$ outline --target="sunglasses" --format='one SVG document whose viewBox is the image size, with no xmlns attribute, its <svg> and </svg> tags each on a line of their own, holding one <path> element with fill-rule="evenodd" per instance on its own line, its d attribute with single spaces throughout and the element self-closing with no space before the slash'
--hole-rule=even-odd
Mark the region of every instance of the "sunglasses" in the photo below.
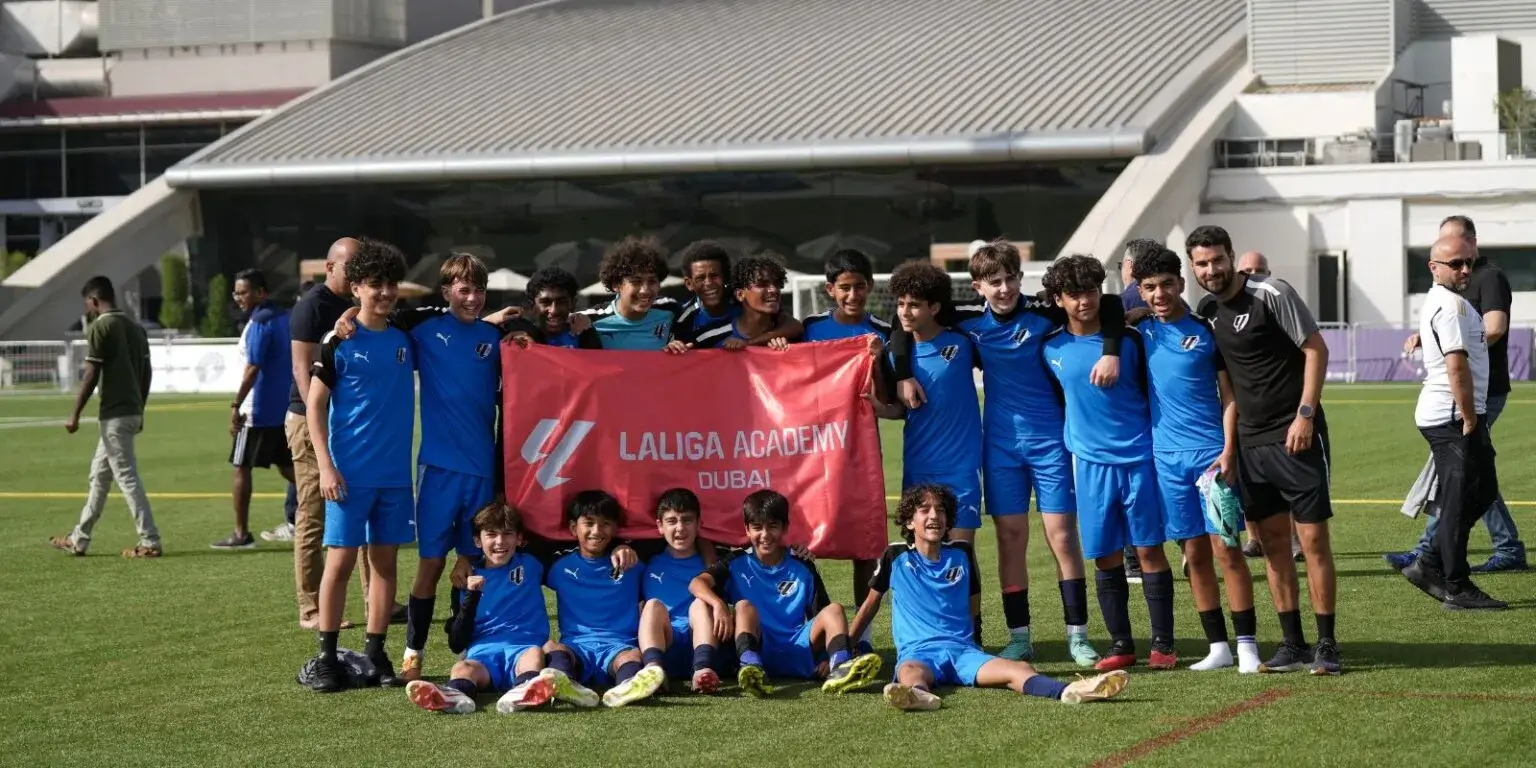
<svg viewBox="0 0 1536 768">
<path fill-rule="evenodd" d="M 1446 267 L 1454 271 L 1458 271 L 1472 266 L 1473 262 L 1467 259 L 1454 259 L 1449 261 L 1431 260 L 1432 262 Z"/>
</svg>

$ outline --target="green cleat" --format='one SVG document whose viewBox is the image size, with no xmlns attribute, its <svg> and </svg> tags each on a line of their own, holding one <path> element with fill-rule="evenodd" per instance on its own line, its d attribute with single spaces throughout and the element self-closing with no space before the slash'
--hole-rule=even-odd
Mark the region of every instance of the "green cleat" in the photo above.
<svg viewBox="0 0 1536 768">
<path fill-rule="evenodd" d="M 540 675 L 552 672 L 551 676 L 553 681 L 556 700 L 577 706 L 589 708 L 598 706 L 600 699 L 596 692 L 572 680 L 563 672 L 547 667 Z"/>
<path fill-rule="evenodd" d="M 824 693 L 840 694 L 875 683 L 882 665 L 882 660 L 878 655 L 870 653 L 859 656 L 843 663 L 832 670 L 821 688 Z"/>
<path fill-rule="evenodd" d="M 666 683 L 665 671 L 659 666 L 652 666 L 645 667 L 633 677 L 608 690 L 602 697 L 602 703 L 606 706 L 612 708 L 622 707 L 650 697 Z"/>
<path fill-rule="evenodd" d="M 1033 661 L 1035 656 L 1029 627 L 1017 630 L 1010 630 L 1010 642 L 1000 651 L 999 656 L 1004 659 L 1011 661 Z"/>
<path fill-rule="evenodd" d="M 1086 634 L 1070 633 L 1068 637 L 1068 650 L 1074 662 L 1081 668 L 1093 668 L 1101 658 L 1087 638 Z"/>
<path fill-rule="evenodd" d="M 761 666 L 753 665 L 743 665 L 738 672 L 737 682 L 741 690 L 755 697 L 760 698 L 770 695 L 774 690 L 765 683 L 765 673 Z"/>
</svg>

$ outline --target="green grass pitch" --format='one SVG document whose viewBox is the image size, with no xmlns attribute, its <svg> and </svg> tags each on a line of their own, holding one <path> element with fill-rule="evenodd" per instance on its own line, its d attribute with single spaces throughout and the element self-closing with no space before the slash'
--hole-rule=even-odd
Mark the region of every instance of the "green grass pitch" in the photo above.
<svg viewBox="0 0 1536 768">
<path fill-rule="evenodd" d="M 125 561 L 116 554 L 134 541 L 124 505 L 114 491 L 89 558 L 71 559 L 47 547 L 47 536 L 68 532 L 80 507 L 96 426 L 65 435 L 66 398 L 37 396 L 0 397 L 0 584 L 0 680 L 0 763 L 19 765 L 696 765 L 773 764 L 790 765 L 1242 765 L 1529 764 L 1536 697 L 1536 574 L 1503 574 L 1480 579 L 1489 592 L 1513 603 L 1506 613 L 1464 615 L 1444 612 L 1384 565 L 1380 552 L 1410 546 L 1421 527 L 1398 514 L 1398 500 L 1423 463 L 1427 448 L 1411 423 L 1414 386 L 1330 386 L 1326 393 L 1333 448 L 1334 539 L 1339 575 L 1338 631 L 1346 673 L 1338 679 L 1136 670 L 1121 701 L 1071 708 L 999 690 L 949 690 L 939 712 L 904 714 L 888 708 L 875 690 L 834 698 L 802 685 L 766 702 L 739 698 L 733 687 L 712 698 L 673 694 L 631 709 L 438 716 L 418 711 L 398 689 L 319 696 L 294 684 L 295 671 L 315 650 L 314 634 L 297 629 L 290 551 L 264 542 L 255 551 L 224 553 L 206 546 L 229 531 L 226 398 L 155 397 L 139 445 L 139 462 L 168 550 L 159 561 Z M 1536 386 L 1517 387 L 1495 432 L 1504 492 L 1528 538 L 1536 535 Z M 1037 525 L 1031 556 L 1034 624 L 1042 671 L 1070 679 L 1078 671 L 1067 661 L 1053 569 Z M 991 531 L 980 534 L 987 644 L 995 649 L 1005 641 Z M 274 472 L 258 472 L 252 526 L 266 529 L 281 519 L 281 482 Z M 1183 580 L 1177 586 L 1181 660 L 1186 664 L 1203 656 L 1204 641 Z M 1272 652 L 1279 631 L 1263 584 L 1257 584 L 1261 654 Z M 894 493 L 900 476 L 899 425 L 885 424 L 886 486 Z M 821 563 L 835 600 L 852 600 L 847 563 Z M 427 656 L 429 676 L 444 676 L 451 661 L 441 631 L 435 627 Z M 1147 631 L 1144 607 L 1133 590 L 1132 615 L 1140 636 Z M 414 570 L 415 550 L 401 550 L 402 586 Z M 888 612 L 876 626 L 877 645 L 889 653 Z M 1486 533 L 1473 532 L 1473 562 L 1487 556 Z M 392 627 L 390 651 L 398 662 L 404 627 Z M 1102 649 L 1106 639 L 1094 604 L 1092 635 Z M 360 597 L 354 584 L 347 615 L 361 619 Z M 349 630 L 341 644 L 360 648 L 362 630 Z"/>
</svg>

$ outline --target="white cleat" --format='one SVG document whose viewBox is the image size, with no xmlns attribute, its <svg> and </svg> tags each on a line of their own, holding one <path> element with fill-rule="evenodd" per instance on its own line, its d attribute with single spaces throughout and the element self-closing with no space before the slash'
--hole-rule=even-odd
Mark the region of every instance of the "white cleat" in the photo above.
<svg viewBox="0 0 1536 768">
<path fill-rule="evenodd" d="M 553 700 L 556 694 L 555 677 L 558 673 L 552 669 L 544 669 L 535 677 L 515 686 L 500 698 L 496 704 L 498 713 L 507 714 L 542 706 Z"/>
<path fill-rule="evenodd" d="M 1129 682 L 1129 675 L 1123 670 L 1116 670 L 1089 678 L 1076 680 L 1069 684 L 1063 693 L 1061 701 L 1067 704 L 1079 704 L 1111 698 L 1123 691 Z"/>
<path fill-rule="evenodd" d="M 549 674 L 554 686 L 554 695 L 556 700 L 580 707 L 589 708 L 599 706 L 599 697 L 596 692 L 570 679 L 568 675 L 552 668 L 545 668 L 540 675 Z"/>
<path fill-rule="evenodd" d="M 886 701 L 896 708 L 903 711 L 930 711 L 939 709 L 942 705 L 941 698 L 926 690 L 897 683 L 888 683 L 883 690 L 883 695 Z"/>
<path fill-rule="evenodd" d="M 468 714 L 476 711 L 476 705 L 473 699 L 461 691 L 422 680 L 409 682 L 405 690 L 410 701 L 423 709 L 448 714 Z"/>
</svg>

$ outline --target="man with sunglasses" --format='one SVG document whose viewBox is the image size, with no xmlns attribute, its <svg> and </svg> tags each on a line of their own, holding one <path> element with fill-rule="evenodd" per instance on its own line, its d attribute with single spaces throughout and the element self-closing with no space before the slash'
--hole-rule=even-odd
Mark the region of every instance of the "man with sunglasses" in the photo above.
<svg viewBox="0 0 1536 768">
<path fill-rule="evenodd" d="M 1478 254 L 1475 223 L 1467 216 L 1452 215 L 1442 221 L 1438 237 L 1458 237 L 1469 243 L 1472 272 L 1461 294 L 1482 317 L 1486 332 L 1489 357 L 1486 421 L 1490 431 L 1502 413 L 1510 391 L 1507 335 L 1512 296 L 1510 283 L 1503 271 Z M 1493 553 L 1486 562 L 1471 569 L 1475 572 L 1519 571 L 1528 569 L 1527 553 L 1515 523 L 1501 496 L 1496 496 L 1482 520 L 1489 533 Z M 1412 551 L 1385 554 L 1386 561 L 1400 571 L 1434 546 L 1438 518 L 1430 517 L 1420 540 Z M 1413 488 L 1428 489 L 1434 474 L 1434 460 L 1432 456 Z M 1405 344 L 1405 353 L 1411 353 L 1421 345 L 1420 334 L 1414 333 Z M 1426 499 L 1411 493 L 1406 509 L 1419 508 Z"/>
<path fill-rule="evenodd" d="M 1467 288 L 1475 258 L 1475 248 L 1463 237 L 1451 236 L 1438 239 L 1430 253 L 1429 266 L 1434 283 L 1421 310 L 1420 328 L 1426 374 L 1415 412 L 1415 423 L 1431 447 L 1438 489 L 1439 522 L 1434 544 L 1400 572 L 1410 583 L 1452 610 L 1500 610 L 1508 605 L 1489 596 L 1471 581 L 1467 557 L 1468 534 L 1499 494 L 1495 458 L 1486 418 L 1491 364 L 1483 319 L 1462 294 Z"/>
</svg>

